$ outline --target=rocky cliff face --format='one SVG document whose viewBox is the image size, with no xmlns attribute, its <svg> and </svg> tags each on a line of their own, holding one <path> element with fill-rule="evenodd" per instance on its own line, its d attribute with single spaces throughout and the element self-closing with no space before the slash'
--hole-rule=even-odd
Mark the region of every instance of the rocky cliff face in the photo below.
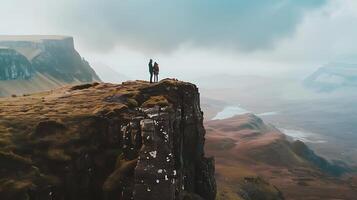
<svg viewBox="0 0 357 200">
<path fill-rule="evenodd" d="M 31 64 L 26 57 L 16 51 L 12 49 L 6 48 L 0 48 L 0 80 L 14 80 L 18 79 L 25 80 L 31 78 L 31 77 L 34 73 L 34 71 Z"/>
<path fill-rule="evenodd" d="M 88 82 L 99 81 L 98 77 L 87 62 L 79 54 L 74 47 L 73 38 L 69 37 L 53 36 L 0 36 L 0 80 L 3 86 L 8 80 L 29 80 L 23 84 L 34 85 L 30 80 L 35 80 L 40 78 L 42 79 L 35 84 L 50 85 L 49 88 L 54 88 L 52 85 L 60 86 L 73 83 Z M 42 90 L 33 86 L 31 91 L 22 91 L 26 93 L 38 91 Z M 6 88 L 0 89 L 0 93 L 6 93 Z M 16 88 L 12 90 L 16 93 L 20 93 L 22 87 L 19 87 L 19 92 L 16 92 Z M 29 86 L 25 89 L 29 90 Z"/>
<path fill-rule="evenodd" d="M 157 84 L 149 84 L 145 82 L 127 82 L 122 85 L 102 84 L 89 84 L 59 89 L 55 91 L 32 95 L 27 97 L 7 98 L 0 99 L 0 199 L 16 199 L 45 200 L 52 199 L 81 200 L 120 199 L 151 200 L 202 199 L 211 200 L 215 199 L 216 191 L 214 162 L 212 158 L 206 158 L 204 152 L 205 130 L 203 126 L 203 115 L 201 111 L 198 89 L 192 84 L 171 80 L 164 80 Z"/>
</svg>

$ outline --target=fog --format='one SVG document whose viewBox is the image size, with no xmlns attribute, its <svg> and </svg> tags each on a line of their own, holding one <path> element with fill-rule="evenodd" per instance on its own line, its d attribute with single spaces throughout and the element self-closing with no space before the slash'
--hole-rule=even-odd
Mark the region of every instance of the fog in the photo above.
<svg viewBox="0 0 357 200">
<path fill-rule="evenodd" d="M 30 2 L 23 0 L 4 0 L 1 4 L 0 11 L 1 23 L 0 34 L 58 34 L 74 36 L 77 50 L 92 63 L 104 63 L 118 72 L 134 79 L 143 79 L 147 77 L 146 71 L 148 59 L 152 58 L 160 63 L 162 77 L 174 77 L 193 81 L 200 77 L 218 74 L 243 75 L 255 75 L 269 77 L 281 77 L 301 80 L 321 66 L 332 61 L 355 63 L 357 24 L 357 3 L 352 0 L 336 1 L 338 0 L 298 1 L 272 0 L 266 1 L 239 1 L 227 0 L 218 2 L 214 1 L 172 1 L 168 2 L 163 0 L 127 1 L 72 0 L 56 1 L 35 0 Z"/>
<path fill-rule="evenodd" d="M 149 79 L 147 63 L 151 57 L 160 64 L 160 78 L 175 78 L 193 82 L 199 86 L 206 121 L 212 119 L 219 113 L 225 111 L 222 115 L 230 117 L 242 111 L 256 113 L 265 121 L 274 125 L 294 137 L 302 139 L 318 135 L 318 143 L 313 143 L 313 149 L 327 157 L 345 160 L 357 165 L 355 141 L 357 137 L 355 124 L 356 120 L 357 53 L 357 1 L 353 0 L 248 0 L 178 0 L 174 1 L 160 0 L 60 0 L 2 0 L 0 8 L 0 34 L 14 35 L 18 34 L 67 35 L 74 37 L 76 49 L 93 67 L 105 82 L 121 82 L 128 79 Z M 319 69 L 318 77 L 312 79 L 311 75 Z"/>
</svg>

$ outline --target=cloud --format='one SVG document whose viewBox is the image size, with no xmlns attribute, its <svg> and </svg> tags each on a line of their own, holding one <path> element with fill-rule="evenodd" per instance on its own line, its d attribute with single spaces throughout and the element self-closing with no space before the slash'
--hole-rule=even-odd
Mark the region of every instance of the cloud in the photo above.
<svg viewBox="0 0 357 200">
<path fill-rule="evenodd" d="M 357 63 L 356 56 L 357 48 L 356 44 L 357 22 L 357 4 L 355 0 L 312 0 L 166 0 L 63 0 L 59 1 L 49 0 L 2 0 L 0 8 L 0 18 L 4 19 L 0 25 L 0 34 L 62 34 L 74 36 L 77 48 L 83 57 L 91 61 L 101 61 L 120 71 L 128 72 L 133 77 L 138 76 L 146 64 L 148 56 L 158 59 L 165 69 L 162 75 L 185 77 L 202 73 L 220 73 L 270 75 L 303 74 L 308 74 L 316 68 L 328 62 L 333 61 Z M 171 54 L 161 54 L 166 52 Z"/>
<path fill-rule="evenodd" d="M 79 35 L 81 41 L 94 49 L 101 50 L 111 50 L 117 46 L 127 47 L 144 52 L 155 52 L 161 53 L 176 50 L 182 45 L 192 45 L 198 48 L 208 48 L 231 49 L 246 52 L 272 48 L 278 40 L 291 36 L 302 19 L 305 12 L 319 7 L 325 4 L 327 0 L 263 0 L 184 0 L 171 1 L 165 0 L 63 0 L 57 3 L 50 9 L 50 15 L 48 22 L 56 25 L 59 30 Z"/>
<path fill-rule="evenodd" d="M 193 78 L 203 74 L 208 75 L 225 73 L 243 75 L 252 75 L 282 77 L 296 78 L 301 79 L 310 74 L 319 67 L 329 62 L 338 62 L 357 63 L 357 58 L 356 54 L 357 50 L 356 42 L 357 26 L 357 2 L 354 0 L 332 1 L 318 9 L 305 13 L 300 22 L 291 33 L 286 34 L 273 41 L 274 49 L 269 49 L 265 50 L 268 46 L 257 47 L 254 52 L 248 52 L 236 51 L 223 47 L 219 49 L 205 48 L 200 49 L 189 46 L 182 46 L 170 54 L 164 54 L 154 55 L 153 58 L 158 61 L 164 69 L 162 72 L 165 77 Z M 135 49 L 129 49 L 126 47 L 118 48 L 110 53 L 99 55 L 95 52 L 90 57 L 95 60 L 99 58 L 102 62 L 106 62 L 111 66 L 119 71 L 129 72 L 132 77 L 142 76 L 144 79 L 146 74 L 142 72 L 143 68 L 146 64 L 148 56 Z M 217 38 L 214 43 L 196 44 L 202 47 L 213 46 L 218 47 L 220 43 Z"/>
<path fill-rule="evenodd" d="M 345 0 L 343 1 L 331 1 L 322 8 L 309 13 L 305 15 L 303 20 L 297 28 L 293 37 L 284 39 L 277 43 L 275 50 L 268 52 L 263 52 L 265 59 L 273 59 L 277 61 L 288 63 L 301 63 L 302 66 L 307 63 L 315 63 L 319 65 L 322 65 L 328 62 L 348 62 L 357 63 L 356 55 L 357 49 L 356 43 L 357 27 L 357 2 L 354 0 Z"/>
</svg>

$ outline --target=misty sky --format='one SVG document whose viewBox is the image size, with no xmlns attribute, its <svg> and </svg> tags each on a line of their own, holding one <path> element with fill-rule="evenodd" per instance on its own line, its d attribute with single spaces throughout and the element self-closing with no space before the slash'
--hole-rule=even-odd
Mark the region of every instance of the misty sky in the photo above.
<svg viewBox="0 0 357 200">
<path fill-rule="evenodd" d="M 1 0 L 0 13 L 0 34 L 45 34 L 68 35 L 74 36 L 77 50 L 92 63 L 104 63 L 117 71 L 135 79 L 146 78 L 148 58 L 153 58 L 159 62 L 163 76 L 191 80 L 197 77 L 218 74 L 275 76 L 301 79 L 319 66 L 336 61 L 357 63 L 356 55 L 357 49 L 357 0 L 189 0 L 53 0 Z"/>
</svg>

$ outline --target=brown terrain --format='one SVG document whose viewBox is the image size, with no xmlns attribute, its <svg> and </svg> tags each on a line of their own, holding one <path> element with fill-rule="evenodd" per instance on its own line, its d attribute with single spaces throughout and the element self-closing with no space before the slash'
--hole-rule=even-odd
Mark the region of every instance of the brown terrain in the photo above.
<svg viewBox="0 0 357 200">
<path fill-rule="evenodd" d="M 238 116 L 229 119 L 208 121 L 204 123 L 207 132 L 206 139 L 206 151 L 208 155 L 215 157 L 216 165 L 216 177 L 218 188 L 217 199 L 241 199 L 262 200 L 269 199 L 274 200 L 278 199 L 301 200 L 329 200 L 336 199 L 352 200 L 357 199 L 357 183 L 355 178 L 348 174 L 349 169 L 343 164 L 333 164 L 317 155 L 312 151 L 303 143 L 299 141 L 293 142 L 289 142 L 286 138 L 280 131 L 273 127 L 265 124 L 260 118 L 250 114 Z"/>
<path fill-rule="evenodd" d="M 99 83 L 87 84 L 53 90 L 36 94 L 5 98 L 0 98 L 0 200 L 6 200 L 138 200 L 172 200 L 176 199 L 195 200 L 214 200 L 216 195 L 213 159 L 204 157 L 204 136 L 203 117 L 200 105 L 198 89 L 193 84 L 168 79 L 154 85 L 143 81 L 126 82 L 120 85 Z"/>
<path fill-rule="evenodd" d="M 357 195 L 357 179 L 350 176 L 350 169 L 342 163 L 331 163 L 317 155 L 301 142 L 289 142 L 283 134 L 254 115 L 245 115 L 223 120 L 203 121 L 198 88 L 189 83 L 166 79 L 156 84 L 139 81 L 126 82 L 121 85 L 98 83 L 70 86 L 37 94 L 0 98 L 0 199 L 13 200 L 146 200 L 214 200 L 273 200 L 290 199 L 294 200 L 335 199 L 354 200 Z M 215 157 L 215 166 L 212 159 L 205 157 L 205 153 Z"/>
</svg>

